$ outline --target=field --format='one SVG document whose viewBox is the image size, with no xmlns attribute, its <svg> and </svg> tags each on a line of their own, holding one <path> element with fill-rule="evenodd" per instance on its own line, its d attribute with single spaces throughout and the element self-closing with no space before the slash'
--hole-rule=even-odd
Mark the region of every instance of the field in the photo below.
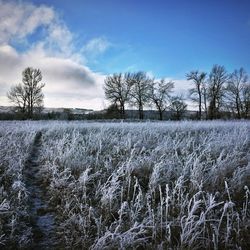
<svg viewBox="0 0 250 250">
<path fill-rule="evenodd" d="M 238 122 L 184 122 L 107 123 L 61 122 L 19 122 L 0 122 L 0 248 L 5 249 L 21 248 L 44 249 L 250 249 L 250 132 L 250 123 L 242 121 Z"/>
</svg>

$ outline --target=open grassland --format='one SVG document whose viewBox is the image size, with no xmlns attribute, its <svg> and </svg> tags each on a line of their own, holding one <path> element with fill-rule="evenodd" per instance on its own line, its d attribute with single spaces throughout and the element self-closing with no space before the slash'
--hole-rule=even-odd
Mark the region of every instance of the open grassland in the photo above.
<svg viewBox="0 0 250 250">
<path fill-rule="evenodd" d="M 0 248 L 26 248 L 36 241 L 47 241 L 50 248 L 89 249 L 250 249 L 250 191 L 250 122 L 226 122 L 219 121 L 213 122 L 95 123 L 71 122 L 0 122 Z M 54 246 L 46 237 L 41 228 L 49 228 L 53 230 Z M 39 195 L 42 208 L 36 205 L 36 190 L 45 195 Z M 34 227 L 40 228 L 40 237 Z M 34 170 L 34 180 L 29 179 Z"/>
</svg>

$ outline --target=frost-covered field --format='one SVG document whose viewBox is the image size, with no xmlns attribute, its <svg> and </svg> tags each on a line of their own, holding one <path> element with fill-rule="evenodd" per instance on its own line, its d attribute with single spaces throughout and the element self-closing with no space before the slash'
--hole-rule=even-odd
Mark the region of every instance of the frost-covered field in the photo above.
<svg viewBox="0 0 250 250">
<path fill-rule="evenodd" d="M 31 244 L 35 233 L 32 227 L 37 221 L 31 223 L 29 218 L 32 207 L 27 186 L 31 186 L 25 175 L 27 171 L 27 161 L 34 145 L 35 136 L 41 131 L 38 154 L 39 174 L 41 188 L 47 193 L 49 206 L 47 210 L 53 213 L 55 221 L 53 229 L 57 239 L 55 248 L 84 249 L 250 249 L 250 227 L 250 122 L 223 122 L 214 122 L 108 123 L 58 122 L 0 122 L 0 248 L 25 247 Z"/>
</svg>

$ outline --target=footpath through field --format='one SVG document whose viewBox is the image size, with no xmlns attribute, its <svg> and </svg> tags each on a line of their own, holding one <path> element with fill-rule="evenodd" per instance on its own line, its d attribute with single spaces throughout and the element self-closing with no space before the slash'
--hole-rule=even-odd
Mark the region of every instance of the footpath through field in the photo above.
<svg viewBox="0 0 250 250">
<path fill-rule="evenodd" d="M 43 184 L 42 177 L 39 166 L 39 152 L 41 145 L 41 141 L 42 133 L 41 131 L 36 134 L 31 150 L 30 154 L 28 158 L 25 166 L 24 173 L 26 184 L 29 193 L 30 217 L 30 225 L 32 228 L 32 233 L 33 235 L 32 244 L 29 249 L 54 249 L 56 241 L 54 232 L 55 222 L 53 212 L 49 208 L 49 199 L 46 193 L 46 188 Z"/>
</svg>

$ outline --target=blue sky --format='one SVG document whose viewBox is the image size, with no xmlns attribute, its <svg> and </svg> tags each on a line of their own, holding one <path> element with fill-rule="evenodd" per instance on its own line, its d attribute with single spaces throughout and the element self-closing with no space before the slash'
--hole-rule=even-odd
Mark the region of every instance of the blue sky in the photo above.
<svg viewBox="0 0 250 250">
<path fill-rule="evenodd" d="M 158 78 L 164 77 L 175 81 L 176 91 L 185 94 L 190 86 L 184 76 L 191 70 L 197 69 L 209 72 L 214 64 L 224 65 L 229 72 L 242 67 L 250 74 L 250 0 L 178 0 L 166 1 L 152 0 L 73 0 L 69 1 L 55 0 L 0 0 L 0 105 L 10 105 L 5 94 L 12 85 L 20 82 L 22 70 L 26 67 L 31 66 L 41 69 L 44 77 L 45 106 L 54 107 L 79 107 L 99 109 L 105 108 L 107 104 L 104 97 L 103 84 L 105 76 L 111 73 L 143 70 Z"/>
<path fill-rule="evenodd" d="M 207 1 L 197 0 L 162 1 L 132 0 L 106 0 L 60 1 L 50 0 L 48 1 L 33 1 L 39 4 L 44 3 L 52 6 L 60 12 L 69 28 L 78 36 L 77 41 L 80 45 L 93 37 L 105 37 L 112 45 L 103 55 L 98 58 L 98 62 L 88 63 L 95 70 L 110 73 L 130 69 L 151 71 L 159 77 L 168 76 L 182 78 L 187 71 L 198 68 L 204 70 L 209 70 L 214 63 L 223 64 L 229 70 L 243 66 L 250 72 L 250 60 L 249 56 L 250 46 L 250 0 L 211 0 Z"/>
</svg>

